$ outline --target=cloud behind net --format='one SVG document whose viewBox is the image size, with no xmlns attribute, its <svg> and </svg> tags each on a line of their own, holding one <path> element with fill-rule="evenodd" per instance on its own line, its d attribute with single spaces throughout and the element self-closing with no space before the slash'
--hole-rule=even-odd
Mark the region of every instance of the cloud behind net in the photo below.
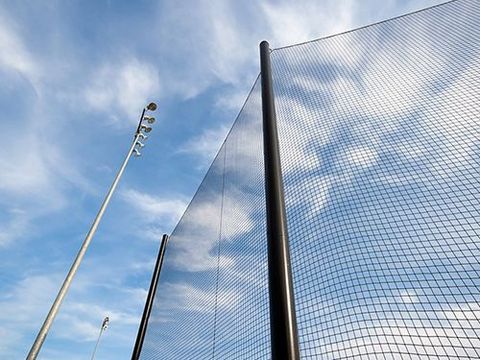
<svg viewBox="0 0 480 360">
<path fill-rule="evenodd" d="M 301 353 L 303 358 L 342 359 L 356 358 L 375 359 L 471 359 L 479 357 L 480 302 L 479 227 L 478 139 L 479 83 L 476 75 L 480 61 L 478 44 L 480 7 L 476 1 L 466 0 L 453 2 L 351 32 L 272 51 L 273 74 L 284 180 Z M 169 358 L 269 358 L 269 327 L 260 97 L 258 80 L 232 129 L 187 210 L 171 236 L 142 357 L 146 359 Z"/>
</svg>

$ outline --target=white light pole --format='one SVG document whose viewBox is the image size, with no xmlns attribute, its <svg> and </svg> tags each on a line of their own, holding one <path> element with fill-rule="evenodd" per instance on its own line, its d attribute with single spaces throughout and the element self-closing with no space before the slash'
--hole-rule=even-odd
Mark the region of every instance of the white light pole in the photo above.
<svg viewBox="0 0 480 360">
<path fill-rule="evenodd" d="M 145 115 L 146 111 L 155 111 L 157 107 L 156 103 L 151 103 L 143 109 L 132 143 L 126 157 L 121 166 L 102 204 L 71 267 L 43 324 L 33 344 L 27 357 L 27 360 L 34 360 L 36 359 L 61 304 L 68 290 L 82 260 L 94 235 L 101 219 L 106 209 L 122 175 L 132 154 L 137 157 L 141 155 L 140 150 L 144 145 L 140 141 L 140 139 L 147 139 L 145 133 L 149 133 L 153 128 L 147 124 L 153 124 L 155 120 L 152 116 Z"/>
<path fill-rule="evenodd" d="M 95 358 L 96 351 L 103 331 L 107 329 L 109 324 L 109 318 L 107 315 L 103 321 L 101 327 L 96 343 L 94 349 L 91 359 L 92 360 L 96 359 Z"/>
</svg>

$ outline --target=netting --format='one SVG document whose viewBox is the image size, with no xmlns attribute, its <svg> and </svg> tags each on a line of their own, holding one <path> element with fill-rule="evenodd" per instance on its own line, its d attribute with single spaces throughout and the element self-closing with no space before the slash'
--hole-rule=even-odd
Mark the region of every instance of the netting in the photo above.
<svg viewBox="0 0 480 360">
<path fill-rule="evenodd" d="M 165 255 L 165 261 L 142 352 L 141 359 L 200 359 L 219 358 L 268 359 L 270 352 L 270 347 L 265 216 L 265 197 L 264 192 L 260 81 L 257 80 L 244 106 L 228 136 L 197 192 L 170 238 Z"/>
<path fill-rule="evenodd" d="M 273 52 L 272 61 L 284 178 L 301 353 L 303 358 L 335 359 L 480 359 L 480 227 L 479 223 L 480 175 L 479 171 L 480 59 L 480 2 L 467 0 L 450 3 L 355 31 Z"/>
<path fill-rule="evenodd" d="M 480 359 L 480 175 L 479 171 L 480 131 L 480 1 L 459 0 L 339 35 L 272 51 L 272 66 L 288 224 L 301 357 L 307 359 Z M 270 359 L 270 344 L 260 88 L 258 79 L 232 129 L 192 201 L 169 240 L 156 297 L 143 348 L 141 359 Z"/>
</svg>

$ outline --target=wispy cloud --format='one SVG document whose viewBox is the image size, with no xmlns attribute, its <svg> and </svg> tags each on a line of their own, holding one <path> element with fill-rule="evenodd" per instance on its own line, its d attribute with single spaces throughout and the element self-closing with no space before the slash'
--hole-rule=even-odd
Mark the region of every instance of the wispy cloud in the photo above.
<svg viewBox="0 0 480 360">
<path fill-rule="evenodd" d="M 27 237 L 35 226 L 36 221 L 61 210 L 68 206 L 67 196 L 68 190 L 74 187 L 88 193 L 93 192 L 95 188 L 90 181 L 83 176 L 71 163 L 67 161 L 55 144 L 40 141 L 33 135 L 26 134 L 18 135 L 16 148 L 7 148 L 0 155 L 0 194 L 0 202 L 6 215 L 0 221 L 2 225 L 0 232 L 0 245 L 9 245 L 16 239 Z"/>
<path fill-rule="evenodd" d="M 56 289 L 57 274 L 49 274 L 48 276 L 36 275 L 30 276 L 21 280 L 12 288 L 0 295 L 0 321 L 1 319 L 0 333 L 4 333 L 4 336 L 0 337 L 0 350 L 4 356 L 9 356 L 13 349 L 9 346 L 14 344 L 23 344 L 25 340 L 24 335 L 30 331 L 37 328 L 41 321 L 43 310 L 48 302 L 53 300 L 52 297 Z"/>
<path fill-rule="evenodd" d="M 412 318 L 407 312 L 397 311 L 392 313 L 389 318 L 376 321 L 366 321 L 360 318 L 354 322 L 350 316 L 347 324 L 344 319 L 338 319 L 336 326 L 345 329 L 345 336 L 339 337 L 325 336 L 314 341 L 311 345 L 315 355 L 321 356 L 327 353 L 334 358 L 368 356 L 372 357 L 388 354 L 399 354 L 404 349 L 412 349 L 413 354 L 420 353 L 430 357 L 437 357 L 458 358 L 461 353 L 468 357 L 474 357 L 478 356 L 476 345 L 478 341 L 472 321 L 478 320 L 480 313 L 479 303 L 466 303 L 460 306 L 448 307 L 435 307 L 427 313 L 419 307 L 415 312 L 416 316 Z M 454 335 L 459 327 L 467 329 L 461 337 Z M 326 335 L 334 334 L 327 330 Z M 324 339 L 338 339 L 330 341 Z"/>
<path fill-rule="evenodd" d="M 379 6 L 372 0 L 365 6 L 349 0 L 340 2 L 331 0 L 322 1 L 307 0 L 293 3 L 287 1 L 251 3 L 241 9 L 242 14 L 248 14 L 251 31 L 246 32 L 238 21 L 238 4 L 234 1 L 195 2 L 188 5 L 170 7 L 171 3 L 167 2 L 166 7 L 174 16 L 167 22 L 162 23 L 160 32 L 164 34 L 172 26 L 187 34 L 191 34 L 187 44 L 178 43 L 172 38 L 172 49 L 178 49 L 173 56 L 194 58 L 194 68 L 190 63 L 188 69 L 183 68 L 183 62 L 173 61 L 177 67 L 168 71 L 174 73 L 182 68 L 182 76 L 178 79 L 173 79 L 169 83 L 178 83 L 178 91 L 188 97 L 194 96 L 215 84 L 222 83 L 232 85 L 218 95 L 216 102 L 218 107 L 239 110 L 242 103 L 239 99 L 246 94 L 253 79 L 258 72 L 258 43 L 267 38 L 273 48 L 302 42 L 344 31 L 371 21 L 377 21 L 393 15 L 398 15 L 399 7 L 405 12 L 412 10 L 411 5 L 392 0 L 382 3 L 382 7 L 375 12 L 364 13 L 365 9 Z M 211 151 L 218 149 L 224 137 L 212 135 L 221 132 L 217 127 L 205 130 L 203 134 L 189 140 L 188 145 L 200 144 L 205 140 L 209 141 Z M 190 19 L 181 15 L 191 12 L 193 7 L 195 15 L 210 21 L 199 21 L 202 27 L 193 29 Z M 359 53 L 351 53 L 349 57 L 337 58 L 343 63 L 350 61 L 352 66 L 362 60 Z M 386 101 L 391 101 L 407 95 L 372 90 L 370 93 L 382 93 Z M 345 38 L 338 38 L 338 46 L 348 50 L 353 45 Z M 414 87 L 420 85 L 417 79 L 406 76 L 404 80 Z M 338 57 L 341 51 L 334 52 L 327 48 L 324 52 L 326 56 Z M 363 111 L 367 112 L 375 101 L 364 101 Z M 401 57 L 412 56 L 413 48 L 407 47 Z M 196 65 L 209 71 L 194 71 Z M 439 1 L 425 1 L 423 5 L 431 5 Z M 196 146 L 186 146 L 186 149 L 196 150 Z M 377 87 L 377 82 L 365 82 Z M 194 72 L 196 76 L 188 77 L 189 72 Z M 372 71 L 365 76 L 372 76 L 376 72 Z M 319 84 L 309 84 L 318 88 Z M 372 63 L 372 68 L 379 65 Z M 308 85 L 304 78 L 303 85 Z M 384 86 L 389 89 L 396 88 Z"/>
<path fill-rule="evenodd" d="M 157 240 L 166 232 L 174 226 L 183 214 L 188 204 L 187 200 L 184 196 L 180 195 L 169 197 L 162 197 L 156 196 L 133 189 L 127 189 L 122 192 L 122 198 L 138 212 L 137 217 L 142 225 L 146 229 L 145 233 L 151 238 Z"/>
<path fill-rule="evenodd" d="M 45 134 L 50 124 L 50 113 L 45 105 L 50 100 L 44 99 L 45 85 L 42 76 L 43 65 L 28 47 L 20 31 L 21 27 L 17 25 L 7 13 L 0 8 L 0 67 L 2 80 L 10 84 L 4 96 L 13 98 L 11 104 L 5 103 L 3 110 L 4 121 L 0 122 L 0 128 L 5 146 L 0 155 L 0 202 L 5 214 L 1 220 L 0 245 L 11 245 L 13 240 L 29 235 L 32 221 L 61 208 L 66 205 L 65 189 L 69 184 L 85 189 L 90 187 L 90 183 L 84 178 L 70 161 L 66 161 L 62 150 L 53 138 Z M 7 76 L 11 71 L 18 76 Z"/>
<path fill-rule="evenodd" d="M 208 165 L 214 158 L 217 152 L 219 151 L 221 144 L 225 139 L 229 130 L 226 126 L 220 125 L 215 128 L 205 130 L 197 136 L 192 138 L 185 142 L 179 150 L 182 153 L 187 153 L 196 157 L 202 160 L 202 166 Z"/>
<path fill-rule="evenodd" d="M 70 331 L 58 331 L 60 337 L 76 341 L 91 341 L 95 340 L 99 330 L 101 322 L 105 316 L 108 316 L 113 326 L 117 327 L 132 325 L 136 325 L 140 322 L 136 313 L 121 311 L 117 310 L 117 306 L 113 304 L 109 307 L 97 305 L 94 299 L 87 302 L 70 302 L 63 313 L 59 316 L 59 320 L 63 322 L 62 327 L 70 327 Z"/>
<path fill-rule="evenodd" d="M 0 8 L 0 67 L 4 69 L 8 69 L 19 72 L 25 76 L 33 83 L 36 81 L 39 75 L 40 69 L 39 65 L 35 62 L 33 57 L 24 44 L 22 38 L 17 33 L 15 29 L 15 25 L 7 14 L 3 13 Z"/>
<path fill-rule="evenodd" d="M 159 98 L 160 84 L 158 72 L 155 66 L 146 62 L 142 62 L 135 58 L 132 58 L 118 63 L 105 63 L 91 76 L 90 83 L 85 90 L 85 99 L 87 103 L 92 109 L 109 114 L 111 122 L 121 122 L 125 124 L 130 124 L 138 122 L 137 113 L 145 104 L 146 99 Z M 112 109 L 119 108 L 122 112 L 119 114 L 115 113 Z M 124 116 L 128 119 L 120 119 L 119 116 Z"/>
<path fill-rule="evenodd" d="M 28 224 L 28 217 L 24 210 L 13 208 L 8 210 L 7 219 L 0 222 L 0 248 L 9 244 L 15 239 L 22 236 L 26 232 Z"/>
<path fill-rule="evenodd" d="M 54 171 L 53 165 L 50 161 L 50 154 L 55 151 L 54 145 L 50 144 L 39 139 L 39 136 L 33 132 L 28 132 L 20 134 L 16 137 L 16 147 L 7 147 L 0 155 L 0 166 L 2 169 L 0 176 L 0 189 L 9 193 L 18 195 L 27 193 L 31 196 L 44 196 L 46 192 L 53 191 L 52 179 Z"/>
<path fill-rule="evenodd" d="M 240 294 L 233 290 L 223 290 L 218 294 L 216 294 L 214 288 L 207 290 L 193 286 L 191 283 L 180 283 L 166 284 L 162 287 L 165 289 L 165 294 L 169 294 L 172 296 L 165 297 L 162 304 L 165 308 L 164 314 L 174 311 L 184 310 L 202 312 L 212 312 L 215 296 L 218 295 L 219 300 L 218 305 L 221 308 L 231 308 L 235 301 L 240 301 Z"/>
<path fill-rule="evenodd" d="M 352 27 L 354 13 L 352 9 L 354 2 L 349 0 L 340 2 L 331 0 L 321 2 L 313 0 L 309 0 L 298 3 L 294 3 L 286 1 L 273 3 L 265 2 L 260 5 L 263 14 L 269 25 L 269 29 L 268 33 L 272 36 L 272 43 L 276 47 L 288 45 L 311 40 L 317 38 L 326 33 L 338 33 Z"/>
<path fill-rule="evenodd" d="M 162 3 L 158 10 L 159 20 L 156 25 L 156 33 L 160 35 L 163 45 L 160 49 L 161 55 L 164 60 L 162 68 L 162 76 L 169 85 L 169 89 L 172 93 L 188 98 L 194 97 L 213 85 L 221 83 L 226 84 L 250 83 L 254 75 L 252 65 L 256 62 L 255 58 L 250 56 L 256 51 L 256 42 L 254 32 L 245 30 L 239 18 L 240 13 L 251 13 L 251 5 L 239 8 L 234 1 L 189 1 L 180 3 L 169 0 Z M 245 77 L 245 73 L 253 75 Z"/>
</svg>

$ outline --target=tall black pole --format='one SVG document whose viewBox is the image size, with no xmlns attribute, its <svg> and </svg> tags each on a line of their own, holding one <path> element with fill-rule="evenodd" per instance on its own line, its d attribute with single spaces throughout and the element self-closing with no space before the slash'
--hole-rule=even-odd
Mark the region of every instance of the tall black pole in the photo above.
<svg viewBox="0 0 480 360">
<path fill-rule="evenodd" d="M 272 359 L 299 360 L 299 351 L 291 270 L 290 263 L 287 226 L 279 149 L 272 79 L 269 42 L 261 41 L 260 49 L 263 125 L 264 154 L 267 228 L 270 311 L 271 343 Z"/>
<path fill-rule="evenodd" d="M 156 291 L 165 251 L 168 240 L 168 237 L 165 233 L 162 238 L 162 239 L 151 282 L 145 305 L 144 310 L 141 321 L 138 331 L 136 340 L 131 359 L 134 360 L 138 360 L 140 355 L 149 319 L 153 304 L 153 302 Z"/>
</svg>

